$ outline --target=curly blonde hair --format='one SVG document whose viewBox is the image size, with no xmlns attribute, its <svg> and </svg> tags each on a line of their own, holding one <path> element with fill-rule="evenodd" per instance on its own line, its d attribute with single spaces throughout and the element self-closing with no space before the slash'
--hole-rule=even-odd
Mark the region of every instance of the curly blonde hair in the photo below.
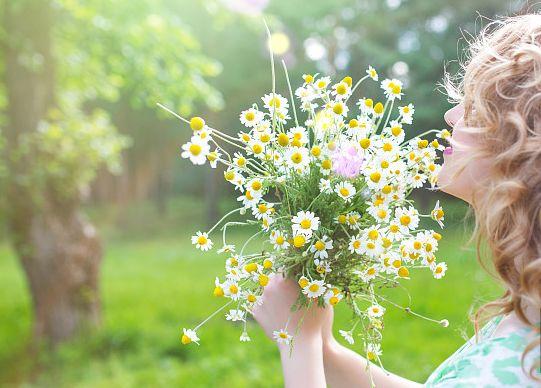
<svg viewBox="0 0 541 388">
<path fill-rule="evenodd" d="M 477 257 L 481 261 L 481 246 L 484 241 L 490 250 L 494 269 L 507 288 L 500 298 L 481 307 L 473 319 L 477 333 L 480 319 L 514 311 L 520 320 L 534 329 L 536 336 L 523 352 L 522 363 L 525 370 L 525 356 L 540 346 L 538 322 L 530 322 L 525 311 L 526 304 L 540 312 L 541 306 L 541 14 L 536 14 L 509 17 L 491 22 L 482 31 L 469 45 L 467 58 L 461 65 L 461 71 L 454 77 L 446 75 L 444 85 L 451 100 L 464 103 L 464 129 L 481 137 L 478 145 L 470 148 L 467 160 L 462 160 L 456 174 L 460 174 L 468 164 L 481 159 L 491 160 L 490 175 L 474 190 L 472 202 L 472 208 L 475 215 L 475 227 L 472 239 L 476 241 Z M 540 361 L 535 357 L 528 373 L 533 377 Z"/>
</svg>

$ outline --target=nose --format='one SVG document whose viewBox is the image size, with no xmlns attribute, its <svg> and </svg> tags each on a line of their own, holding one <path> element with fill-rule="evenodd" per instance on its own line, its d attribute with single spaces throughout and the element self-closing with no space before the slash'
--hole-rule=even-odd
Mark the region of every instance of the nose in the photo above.
<svg viewBox="0 0 541 388">
<path fill-rule="evenodd" d="M 460 103 L 447 111 L 444 115 L 444 119 L 447 124 L 451 127 L 453 127 L 463 114 L 463 107 L 462 103 Z"/>
</svg>

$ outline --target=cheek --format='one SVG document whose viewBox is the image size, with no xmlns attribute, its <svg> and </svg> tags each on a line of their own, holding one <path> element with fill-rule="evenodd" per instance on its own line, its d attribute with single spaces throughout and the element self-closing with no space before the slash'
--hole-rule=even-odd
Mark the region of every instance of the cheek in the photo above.
<svg viewBox="0 0 541 388">
<path fill-rule="evenodd" d="M 444 156 L 444 161 L 442 168 L 438 177 L 439 185 L 443 191 L 469 202 L 471 201 L 473 191 L 480 183 L 488 177 L 491 164 L 489 160 L 472 160 L 461 170 L 463 166 L 462 161 L 468 156 L 463 152 L 454 150 L 452 154 Z"/>
</svg>

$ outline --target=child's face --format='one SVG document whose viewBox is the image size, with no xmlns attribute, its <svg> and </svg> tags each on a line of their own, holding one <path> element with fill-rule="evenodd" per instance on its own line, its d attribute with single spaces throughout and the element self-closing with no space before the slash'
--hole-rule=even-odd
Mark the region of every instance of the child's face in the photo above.
<svg viewBox="0 0 541 388">
<path fill-rule="evenodd" d="M 448 110 L 444 116 L 446 122 L 452 129 L 452 136 L 451 145 L 444 152 L 444 162 L 441 170 L 438 176 L 438 182 L 442 191 L 462 199 L 467 202 L 471 203 L 473 191 L 476 185 L 488 177 L 489 172 L 490 161 L 485 159 L 471 161 L 459 174 L 455 176 L 455 172 L 459 170 L 461 163 L 461 159 L 469 156 L 471 151 L 468 148 L 475 150 L 479 143 L 479 135 L 465 131 L 464 114 L 464 107 L 461 103 Z"/>
</svg>

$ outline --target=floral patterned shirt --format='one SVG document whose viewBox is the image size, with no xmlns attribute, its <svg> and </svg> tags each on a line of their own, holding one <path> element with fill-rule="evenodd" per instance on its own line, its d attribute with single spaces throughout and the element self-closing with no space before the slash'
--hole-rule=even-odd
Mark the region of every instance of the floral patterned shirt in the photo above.
<svg viewBox="0 0 541 388">
<path fill-rule="evenodd" d="M 430 376 L 425 384 L 425 388 L 440 387 L 464 388 L 468 387 L 485 388 L 508 387 L 517 387 L 526 388 L 541 387 L 541 381 L 532 380 L 523 371 L 521 365 L 521 359 L 523 351 L 527 345 L 534 337 L 533 329 L 525 327 L 504 336 L 492 336 L 503 317 L 501 315 L 494 318 L 480 330 L 478 341 L 474 336 L 436 369 Z M 527 354 L 525 362 L 526 370 L 540 357 L 540 349 L 535 349 Z M 536 377 L 541 377 L 539 372 Z"/>
</svg>

